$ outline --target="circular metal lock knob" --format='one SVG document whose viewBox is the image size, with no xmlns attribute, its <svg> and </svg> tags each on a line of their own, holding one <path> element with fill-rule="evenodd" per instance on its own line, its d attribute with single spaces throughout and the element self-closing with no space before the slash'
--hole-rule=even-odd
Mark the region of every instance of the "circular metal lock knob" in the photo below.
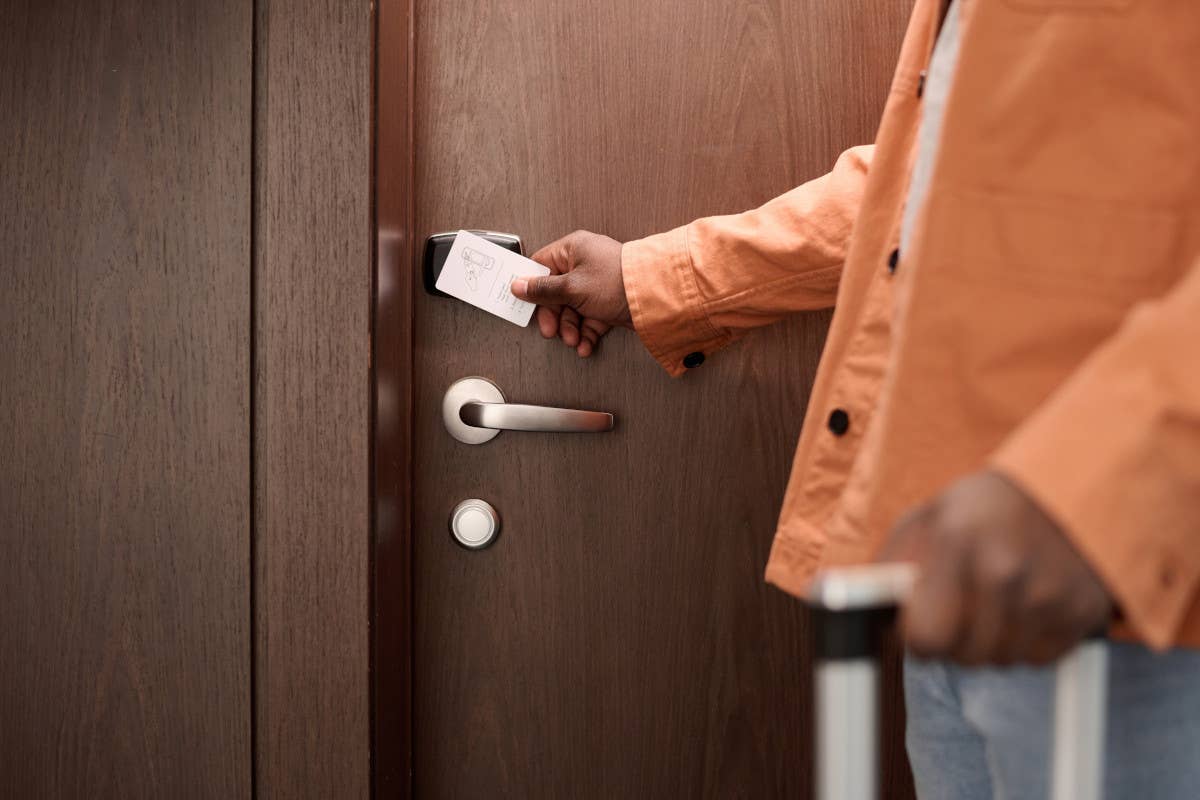
<svg viewBox="0 0 1200 800">
<path fill-rule="evenodd" d="M 467 499 L 458 504 L 452 512 L 450 520 L 450 530 L 456 542 L 464 548 L 475 550 L 484 548 L 493 543 L 500 530 L 500 518 L 493 506 L 481 499 Z"/>
</svg>

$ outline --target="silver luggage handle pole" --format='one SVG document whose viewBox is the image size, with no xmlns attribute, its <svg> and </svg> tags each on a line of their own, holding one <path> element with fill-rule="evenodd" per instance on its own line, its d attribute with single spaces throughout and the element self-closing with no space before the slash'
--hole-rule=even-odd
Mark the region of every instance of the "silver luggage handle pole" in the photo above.
<svg viewBox="0 0 1200 800">
<path fill-rule="evenodd" d="M 813 620 L 816 637 L 817 797 L 823 800 L 874 800 L 878 797 L 879 681 L 878 665 L 882 635 L 894 622 L 897 606 L 908 593 L 914 578 L 913 569 L 905 563 L 829 570 L 816 577 L 806 599 L 814 612 Z"/>
<path fill-rule="evenodd" d="M 1052 800 L 1101 800 L 1103 795 L 1104 755 L 1107 709 L 1108 655 L 1107 644 L 1101 637 L 1086 640 L 1057 664 L 1054 729 L 1054 757 L 1052 777 Z"/>
<path fill-rule="evenodd" d="M 910 592 L 916 574 L 909 564 L 875 564 L 823 571 L 814 580 L 805 601 L 813 610 L 816 639 L 817 777 L 819 800 L 873 800 L 880 796 L 878 783 L 879 687 L 878 660 L 882 635 L 894 620 L 896 610 Z M 1108 652 L 1103 639 L 1089 639 L 1061 661 L 1057 666 L 1051 800 L 1102 800 Z"/>
</svg>

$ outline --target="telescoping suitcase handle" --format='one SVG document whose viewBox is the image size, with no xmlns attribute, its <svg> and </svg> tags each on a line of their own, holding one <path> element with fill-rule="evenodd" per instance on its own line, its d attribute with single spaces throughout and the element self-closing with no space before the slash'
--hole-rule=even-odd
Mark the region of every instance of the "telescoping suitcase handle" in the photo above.
<svg viewBox="0 0 1200 800">
<path fill-rule="evenodd" d="M 817 707 L 818 793 L 819 800 L 874 800 L 880 796 L 878 783 L 879 677 L 878 661 L 883 633 L 893 624 L 899 604 L 907 597 L 916 576 L 909 564 L 878 564 L 823 571 L 813 582 L 806 601 L 814 611 Z M 1101 800 L 1107 679 L 1107 649 L 1101 639 L 1091 639 L 1063 658 L 1057 666 L 1054 729 L 1054 756 L 1050 797 L 1054 800 Z"/>
</svg>

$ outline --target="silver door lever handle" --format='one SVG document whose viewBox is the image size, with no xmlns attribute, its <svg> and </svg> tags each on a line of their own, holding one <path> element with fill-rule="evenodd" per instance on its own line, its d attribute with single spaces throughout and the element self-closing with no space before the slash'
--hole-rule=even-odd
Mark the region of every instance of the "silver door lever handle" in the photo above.
<svg viewBox="0 0 1200 800">
<path fill-rule="evenodd" d="M 601 432 L 613 430 L 614 418 L 611 413 L 519 404 L 478 402 L 473 401 L 464 404 L 460 409 L 460 419 L 472 427 L 489 429 L 544 432 Z"/>
<path fill-rule="evenodd" d="M 486 379 L 472 376 L 455 382 L 447 391 L 443 400 L 443 420 L 452 437 L 469 444 L 481 444 L 491 440 L 502 430 L 542 432 L 604 432 L 614 429 L 614 418 L 612 413 L 507 403 L 498 386 Z"/>
</svg>

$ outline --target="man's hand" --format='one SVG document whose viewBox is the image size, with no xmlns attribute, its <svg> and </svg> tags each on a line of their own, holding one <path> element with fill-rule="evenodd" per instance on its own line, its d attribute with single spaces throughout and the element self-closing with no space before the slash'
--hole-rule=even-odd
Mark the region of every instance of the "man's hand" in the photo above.
<svg viewBox="0 0 1200 800">
<path fill-rule="evenodd" d="M 531 256 L 533 260 L 550 268 L 552 275 L 513 281 L 511 290 L 516 297 L 539 305 L 537 316 L 540 332 L 546 338 L 559 337 L 582 357 L 590 356 L 598 344 L 600 338 L 615 325 L 629 327 L 632 323 L 621 270 L 621 244 L 608 237 L 585 231 L 577 231 L 540 249 Z"/>
<path fill-rule="evenodd" d="M 1050 662 L 1086 636 L 1104 627 L 1114 607 L 1107 590 L 1053 520 L 1017 487 L 995 472 L 980 472 L 959 481 L 932 502 L 914 511 L 894 528 L 879 560 L 914 562 L 919 576 L 901 616 L 901 629 L 908 648 L 917 656 L 951 660 L 970 665 Z"/>
</svg>

